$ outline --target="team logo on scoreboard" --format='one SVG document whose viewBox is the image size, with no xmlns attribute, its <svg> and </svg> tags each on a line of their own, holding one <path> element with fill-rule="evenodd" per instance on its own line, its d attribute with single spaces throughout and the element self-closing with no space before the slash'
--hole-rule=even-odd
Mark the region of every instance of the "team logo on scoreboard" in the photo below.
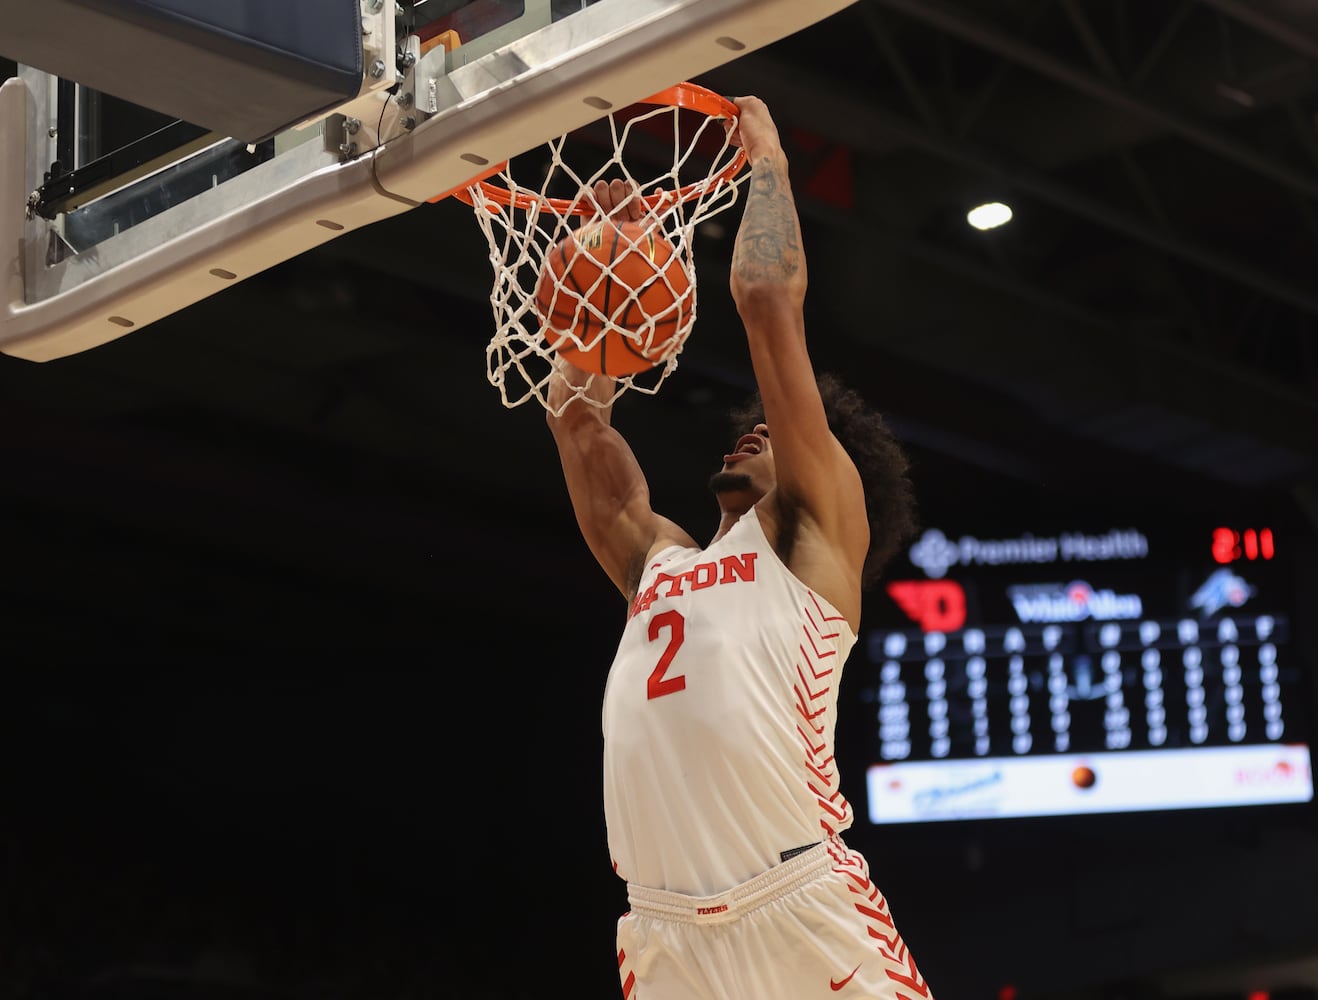
<svg viewBox="0 0 1318 1000">
<path fill-rule="evenodd" d="M 1241 607 L 1256 594 L 1256 588 L 1226 567 L 1213 572 L 1190 598 L 1190 605 L 1201 612 L 1204 616 L 1211 616 L 1226 606 Z"/>
<path fill-rule="evenodd" d="M 967 615 L 965 591 L 958 582 L 947 580 L 906 580 L 890 582 L 887 586 L 887 592 L 906 614 L 926 632 L 952 632 L 961 629 L 965 623 Z"/>
<path fill-rule="evenodd" d="M 1139 618 L 1143 613 L 1142 601 L 1137 594 L 1120 594 L 1108 589 L 1096 590 L 1086 581 L 1076 580 L 1063 585 L 1053 583 L 1009 586 L 1007 594 L 1020 621 L 1024 623 L 1060 623 L 1087 620 L 1122 620 Z"/>
</svg>

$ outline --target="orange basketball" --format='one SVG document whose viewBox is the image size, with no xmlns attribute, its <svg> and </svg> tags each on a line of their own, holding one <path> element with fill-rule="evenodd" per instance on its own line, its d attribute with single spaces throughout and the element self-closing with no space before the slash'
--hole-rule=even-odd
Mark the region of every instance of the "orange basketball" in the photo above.
<svg viewBox="0 0 1318 1000">
<path fill-rule="evenodd" d="M 692 319 L 693 288 L 675 246 L 659 231 L 635 222 L 616 223 L 610 220 L 577 230 L 551 248 L 536 288 L 536 305 L 548 343 L 561 357 L 584 370 L 612 376 L 641 373 L 666 360 L 679 345 Z M 573 332 L 587 347 L 581 350 L 565 335 Z M 607 329 L 607 323 L 635 334 L 632 338 L 617 329 Z"/>
</svg>

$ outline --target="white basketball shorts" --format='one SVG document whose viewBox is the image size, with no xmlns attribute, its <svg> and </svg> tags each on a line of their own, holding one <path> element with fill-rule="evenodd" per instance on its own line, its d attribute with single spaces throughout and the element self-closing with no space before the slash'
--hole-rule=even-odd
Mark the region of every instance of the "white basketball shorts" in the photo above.
<svg viewBox="0 0 1318 1000">
<path fill-rule="evenodd" d="M 866 860 L 834 837 L 717 896 L 697 897 L 632 885 L 627 886 L 630 909 L 618 922 L 617 937 L 619 971 L 624 1000 L 805 1000 L 829 998 L 840 1000 L 930 1000 L 931 993 L 896 928 L 884 897 L 870 880 Z"/>
</svg>

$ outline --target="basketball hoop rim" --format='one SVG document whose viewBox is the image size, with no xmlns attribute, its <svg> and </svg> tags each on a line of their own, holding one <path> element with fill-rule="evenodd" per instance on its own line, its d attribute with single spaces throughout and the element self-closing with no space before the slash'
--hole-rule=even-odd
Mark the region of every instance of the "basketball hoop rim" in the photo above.
<svg viewBox="0 0 1318 1000">
<path fill-rule="evenodd" d="M 598 208 L 590 197 L 582 197 L 575 200 L 548 198 L 522 189 L 515 193 L 508 188 L 484 179 L 506 169 L 507 160 L 452 195 L 459 200 L 474 207 L 475 201 L 471 188 L 479 187 L 489 201 L 506 207 L 513 206 L 527 211 L 537 206 L 548 207 L 561 216 L 584 217 L 594 215 Z M 684 81 L 633 103 L 676 107 L 696 111 L 715 119 L 725 118 L 735 120 L 738 116 L 738 108 L 734 102 L 702 86 Z M 696 197 L 713 184 L 729 182 L 743 169 L 747 161 L 744 150 L 738 147 L 734 157 L 724 168 L 704 179 L 669 191 L 658 191 L 642 197 L 642 201 L 652 211 L 676 201 L 684 202 Z"/>
</svg>

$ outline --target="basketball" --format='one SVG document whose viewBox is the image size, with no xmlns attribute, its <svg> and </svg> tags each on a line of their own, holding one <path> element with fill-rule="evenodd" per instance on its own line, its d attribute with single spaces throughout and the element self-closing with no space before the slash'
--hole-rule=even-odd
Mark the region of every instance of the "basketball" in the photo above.
<svg viewBox="0 0 1318 1000">
<path fill-rule="evenodd" d="M 538 281 L 535 300 L 546 340 L 559 356 L 583 370 L 615 377 L 643 372 L 666 360 L 678 347 L 693 318 L 693 291 L 686 270 L 673 244 L 660 231 L 629 221 L 618 223 L 611 220 L 578 229 L 551 248 Z M 568 335 L 573 334 L 587 347 L 579 349 Z"/>
</svg>

